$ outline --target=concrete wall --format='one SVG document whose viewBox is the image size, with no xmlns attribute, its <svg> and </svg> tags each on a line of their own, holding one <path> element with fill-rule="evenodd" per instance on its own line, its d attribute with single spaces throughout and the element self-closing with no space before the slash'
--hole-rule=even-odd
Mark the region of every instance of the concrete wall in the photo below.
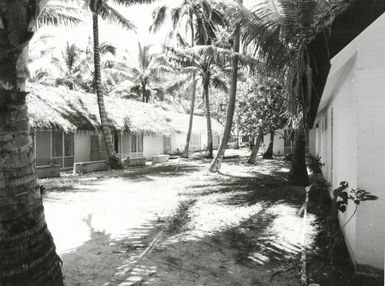
<svg viewBox="0 0 385 286">
<path fill-rule="evenodd" d="M 280 156 L 284 155 L 284 140 L 283 138 L 284 134 L 284 130 L 282 129 L 278 129 L 280 130 L 276 130 L 274 137 L 273 148 L 273 154 L 276 156 Z M 263 139 L 263 143 L 261 144 L 259 152 L 260 152 L 264 153 L 267 149 L 270 142 L 270 134 L 266 134 Z"/>
<path fill-rule="evenodd" d="M 144 135 L 143 142 L 143 156 L 147 159 L 151 159 L 153 155 L 158 154 L 163 154 L 163 136 Z"/>
<path fill-rule="evenodd" d="M 187 135 L 184 133 L 174 133 L 171 137 L 171 153 L 182 152 L 184 151 L 185 144 Z"/>
<path fill-rule="evenodd" d="M 91 161 L 91 152 L 90 148 L 91 144 L 91 138 L 89 133 L 80 131 L 74 134 L 74 161 L 75 163 L 82 162 L 86 162 Z"/>
<path fill-rule="evenodd" d="M 360 206 L 357 217 L 357 232 L 356 259 L 361 264 L 366 264 L 383 269 L 384 265 L 385 231 L 385 178 L 384 174 L 385 166 L 385 156 L 382 151 L 385 140 L 385 93 L 385 15 L 384 15 L 364 32 L 359 38 L 357 45 L 358 54 L 355 81 L 356 90 L 358 97 L 358 122 L 357 126 L 358 138 L 358 174 L 357 183 L 359 188 L 364 189 L 379 197 L 378 201 L 371 201 L 365 202 Z"/>
<path fill-rule="evenodd" d="M 320 156 L 325 165 L 323 169 L 324 176 L 335 190 L 341 181 L 349 181 L 349 188 L 359 188 L 364 189 L 380 198 L 376 201 L 370 201 L 361 203 L 356 214 L 353 218 L 343 229 L 350 254 L 355 262 L 359 272 L 362 265 L 384 269 L 385 223 L 385 156 L 382 151 L 385 140 L 385 52 L 385 16 L 382 16 L 339 54 L 332 60 L 332 69 L 330 73 L 313 131 L 314 154 Z M 344 224 L 351 216 L 355 207 L 350 200 L 347 212 L 340 216 L 340 223 Z"/>
</svg>

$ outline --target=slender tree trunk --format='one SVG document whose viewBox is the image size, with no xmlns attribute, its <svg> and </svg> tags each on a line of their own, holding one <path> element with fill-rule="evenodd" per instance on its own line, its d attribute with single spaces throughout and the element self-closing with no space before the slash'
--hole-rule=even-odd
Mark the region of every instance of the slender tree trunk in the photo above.
<svg viewBox="0 0 385 286">
<path fill-rule="evenodd" d="M 41 10 L 44 6 L 41 1 L 32 1 L 26 4 L 21 1 L 6 1 L 1 4 L 0 39 L 0 196 L 0 285 L 19 286 L 63 286 L 63 281 L 60 258 L 56 253 L 53 239 L 47 227 L 40 190 L 37 180 L 35 165 L 35 158 L 29 123 L 29 116 L 27 111 L 25 85 L 28 72 L 27 68 L 28 60 L 28 44 L 33 34 L 31 30 L 37 15 L 33 14 Z"/>
<path fill-rule="evenodd" d="M 273 158 L 273 154 L 274 138 L 275 133 L 274 131 L 270 131 L 270 141 L 267 149 L 263 155 L 263 159 L 271 159 Z"/>
<path fill-rule="evenodd" d="M 101 129 L 108 157 L 109 157 L 109 163 L 112 169 L 122 169 L 122 163 L 120 159 L 115 152 L 113 147 L 111 131 L 109 127 L 109 124 L 105 107 L 104 98 L 101 86 L 100 57 L 99 37 L 98 16 L 95 12 L 92 16 L 93 20 L 93 26 L 94 48 L 94 64 L 95 86 L 101 123 Z"/>
<path fill-rule="evenodd" d="M 260 145 L 262 141 L 263 135 L 263 131 L 261 128 L 258 133 L 257 139 L 255 144 L 254 145 L 252 149 L 252 152 L 247 162 L 247 163 L 252 164 L 256 164 L 256 161 Z"/>
<path fill-rule="evenodd" d="M 210 110 L 209 91 L 209 80 L 206 80 L 203 85 L 203 94 L 205 102 L 205 106 L 206 110 L 205 111 L 207 122 L 207 145 L 205 157 L 209 159 L 213 158 L 213 139 L 212 132 L 211 117 Z"/>
<path fill-rule="evenodd" d="M 145 103 L 146 101 L 145 86 L 143 82 L 141 82 L 141 86 L 142 98 L 142 102 Z"/>
<path fill-rule="evenodd" d="M 230 138 L 235 108 L 237 88 L 238 70 L 238 64 L 239 60 L 236 55 L 232 60 L 232 68 L 231 83 L 229 99 L 227 111 L 225 127 L 220 145 L 217 153 L 215 157 L 211 163 L 209 169 L 212 172 L 216 172 L 220 171 L 221 165 L 224 155 L 226 147 Z M 237 53 L 239 52 L 240 42 L 240 27 L 238 24 L 234 32 L 234 46 L 233 50 Z"/>
<path fill-rule="evenodd" d="M 196 76 L 194 71 L 193 78 L 193 82 L 191 100 L 190 112 L 189 125 L 186 140 L 184 152 L 183 151 L 182 157 L 187 158 L 189 157 L 189 146 L 191 138 L 193 122 L 195 105 L 196 91 Z"/>
<path fill-rule="evenodd" d="M 304 130 L 301 126 L 300 128 L 294 130 L 294 145 L 292 157 L 292 162 L 289 176 L 289 180 L 290 184 L 298 186 L 306 186 L 308 183 L 308 175 L 306 166 L 305 155 L 305 134 Z"/>
<path fill-rule="evenodd" d="M 193 123 L 195 105 L 196 93 L 196 74 L 197 73 L 193 72 L 193 82 L 191 100 L 190 112 L 189 125 L 186 140 L 184 151 L 182 154 L 182 157 L 187 158 L 189 157 L 189 147 L 191 138 Z M 191 35 L 191 46 L 194 47 L 194 36 L 195 38 L 194 31 L 194 24 L 193 22 L 194 18 L 192 13 L 191 15 L 190 23 Z M 194 62 L 194 58 L 193 56 L 193 61 L 191 62 Z"/>
</svg>

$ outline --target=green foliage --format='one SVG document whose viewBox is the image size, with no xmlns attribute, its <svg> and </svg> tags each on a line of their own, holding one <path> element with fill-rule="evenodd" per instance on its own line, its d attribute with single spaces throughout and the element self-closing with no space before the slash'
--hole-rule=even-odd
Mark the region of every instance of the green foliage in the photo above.
<svg viewBox="0 0 385 286">
<path fill-rule="evenodd" d="M 308 154 L 306 158 L 307 164 L 307 165 L 310 170 L 311 171 L 316 174 L 322 174 L 322 168 L 325 164 L 321 162 L 321 157 L 319 156 L 315 156 Z"/>
<path fill-rule="evenodd" d="M 216 33 L 217 25 L 224 25 L 223 15 L 217 9 L 213 8 L 210 1 L 205 0 L 184 0 L 179 6 L 172 8 L 166 5 L 160 6 L 153 12 L 153 23 L 149 30 L 157 32 L 164 23 L 167 15 L 169 14 L 172 22 L 172 29 L 169 33 L 169 38 L 178 37 L 182 29 L 182 25 L 184 26 L 184 30 L 191 32 L 191 40 L 190 44 L 193 45 L 197 44 L 200 45 L 212 44 L 214 39 L 216 38 Z"/>
<path fill-rule="evenodd" d="M 237 109 L 239 121 L 239 127 L 242 133 L 252 137 L 257 135 L 259 129 L 262 128 L 264 133 L 268 133 L 284 127 L 288 122 L 286 93 L 281 84 L 277 80 L 270 78 L 260 79 L 256 78 L 252 78 L 241 84 L 241 92 L 240 92 L 237 104 Z"/>
<path fill-rule="evenodd" d="M 242 15 L 243 39 L 246 44 L 252 46 L 257 57 L 263 61 L 269 70 L 279 75 L 285 80 L 284 84 L 289 96 L 288 109 L 292 117 L 303 124 L 307 124 L 307 115 L 312 104 L 313 80 L 314 67 L 317 65 L 314 61 L 308 50 L 308 46 L 319 33 L 325 31 L 332 23 L 334 19 L 348 4 L 343 0 L 329 1 L 307 0 L 280 0 L 274 1 L 268 0 L 258 1 L 258 4 L 250 11 L 246 9 L 240 9 Z"/>
<path fill-rule="evenodd" d="M 64 86 L 71 90 L 79 90 L 91 93 L 94 89 L 93 68 L 92 64 L 93 60 L 93 54 L 92 43 L 90 39 L 87 49 L 82 49 L 74 43 L 67 42 L 62 52 L 57 55 L 53 54 L 52 49 L 45 47 L 45 50 L 50 50 L 49 54 L 44 51 L 38 53 L 31 61 L 33 65 L 39 65 L 42 56 L 48 58 L 49 64 L 43 65 L 32 71 L 31 76 L 31 81 L 40 83 L 45 85 L 56 86 Z M 103 66 L 102 84 L 104 91 L 108 91 L 122 78 L 117 76 L 119 72 L 117 68 L 119 61 L 110 59 L 115 58 L 116 48 L 109 43 L 104 42 L 100 44 L 100 49 L 102 57 L 102 68 Z"/>
<path fill-rule="evenodd" d="M 164 83 L 166 80 L 166 75 L 170 75 L 173 71 L 168 64 L 164 60 L 164 56 L 151 52 L 151 46 L 138 43 L 138 47 L 137 64 L 134 66 L 128 66 L 127 62 L 121 65 L 121 70 L 125 72 L 125 79 L 121 84 L 129 87 L 128 92 L 125 97 L 142 98 L 143 102 L 149 102 L 152 97 L 154 100 L 157 95 L 158 99 L 163 99 L 164 89 Z"/>
<path fill-rule="evenodd" d="M 370 194 L 371 193 L 358 188 L 356 189 L 351 189 L 349 193 L 348 190 L 348 186 L 349 188 L 348 182 L 344 181 L 341 181 L 339 187 L 333 191 L 334 196 L 336 200 L 336 207 L 338 211 L 342 212 L 342 213 L 346 211 L 348 203 L 349 200 L 353 201 L 356 206 L 360 205 L 361 201 L 376 200 L 378 199 L 378 197 Z"/>
</svg>

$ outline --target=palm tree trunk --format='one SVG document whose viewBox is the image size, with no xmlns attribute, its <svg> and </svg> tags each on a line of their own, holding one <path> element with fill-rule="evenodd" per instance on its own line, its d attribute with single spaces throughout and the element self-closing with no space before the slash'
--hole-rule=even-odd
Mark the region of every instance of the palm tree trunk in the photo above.
<svg viewBox="0 0 385 286">
<path fill-rule="evenodd" d="M 257 140 L 252 149 L 252 152 L 247 162 L 247 163 L 252 164 L 256 164 L 256 161 L 260 145 L 262 141 L 263 135 L 263 130 L 261 129 L 259 129 L 258 136 L 257 135 Z"/>
<path fill-rule="evenodd" d="M 290 184 L 298 186 L 306 186 L 308 183 L 308 175 L 306 166 L 305 155 L 305 134 L 304 129 L 300 127 L 300 128 L 294 130 L 294 145 L 292 158 L 292 162 L 289 176 L 289 180 Z"/>
<path fill-rule="evenodd" d="M 0 29 L 0 171 L 0 285 L 20 286 L 25 285 L 38 286 L 63 285 L 63 279 L 61 269 L 61 261 L 56 252 L 53 239 L 47 227 L 40 190 L 37 180 L 35 165 L 35 157 L 29 124 L 29 116 L 27 111 L 25 86 L 27 74 L 28 54 L 28 43 L 33 35 L 27 25 L 23 26 L 37 16 L 32 12 L 43 8 L 41 1 L 34 2 L 37 7 L 32 4 L 26 6 L 24 2 L 14 1 L 2 3 L 2 23 L 7 23 L 7 30 Z"/>
<path fill-rule="evenodd" d="M 205 102 L 205 113 L 207 121 L 207 144 L 205 158 L 209 159 L 213 158 L 213 138 L 212 134 L 211 115 L 210 110 L 209 91 L 209 80 L 205 80 L 204 84 L 203 85 L 203 94 Z"/>
<path fill-rule="evenodd" d="M 141 86 L 142 98 L 142 102 L 145 103 L 146 101 L 145 86 L 143 82 L 142 81 Z"/>
<path fill-rule="evenodd" d="M 270 131 L 270 141 L 268 147 L 266 151 L 263 155 L 263 159 L 271 159 L 273 158 L 273 154 L 274 138 L 275 133 L 274 131 Z"/>
<path fill-rule="evenodd" d="M 220 145 L 217 153 L 215 157 L 210 165 L 209 170 L 212 172 L 216 172 L 220 171 L 221 165 L 224 155 L 226 147 L 230 138 L 235 108 L 236 96 L 237 90 L 238 68 L 238 63 L 239 61 L 236 55 L 232 60 L 232 72 L 230 92 L 228 105 L 226 119 L 225 127 Z M 234 45 L 234 52 L 238 53 L 240 45 L 240 27 L 238 24 L 235 30 Z"/>
<path fill-rule="evenodd" d="M 195 105 L 196 91 L 196 76 L 194 71 L 193 78 L 193 82 L 191 100 L 190 112 L 189 125 L 186 140 L 185 147 L 184 151 L 182 155 L 183 158 L 188 158 L 189 156 L 189 146 L 191 138 L 193 122 Z"/>
<path fill-rule="evenodd" d="M 109 163 L 112 169 L 121 169 L 123 164 L 116 154 L 113 147 L 111 131 L 109 127 L 109 124 L 105 107 L 104 98 L 101 86 L 100 57 L 99 37 L 98 16 L 95 12 L 92 16 L 93 20 L 93 26 L 94 48 L 94 66 L 95 86 L 97 97 L 98 104 L 101 123 L 101 130 L 103 137 L 107 153 L 109 159 Z"/>
<path fill-rule="evenodd" d="M 193 84 L 192 88 L 193 88 L 191 97 L 190 116 L 189 121 L 189 125 L 186 140 L 184 151 L 182 155 L 183 158 L 188 158 L 189 156 L 189 146 L 191 138 L 193 123 L 194 113 L 196 94 L 196 74 L 197 73 L 193 72 Z M 194 28 L 194 24 L 193 19 L 194 21 L 194 16 L 192 13 L 190 16 L 191 42 L 191 47 L 194 47 L 195 41 L 194 39 L 195 35 Z M 193 56 L 193 61 L 191 62 L 194 62 L 194 58 Z"/>
</svg>

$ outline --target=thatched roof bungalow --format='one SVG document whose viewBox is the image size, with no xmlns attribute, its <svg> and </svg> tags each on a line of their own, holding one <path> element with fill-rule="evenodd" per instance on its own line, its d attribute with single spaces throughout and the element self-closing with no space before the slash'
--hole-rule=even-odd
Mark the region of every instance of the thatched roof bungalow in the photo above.
<svg viewBox="0 0 385 286">
<path fill-rule="evenodd" d="M 30 93 L 27 98 L 28 105 L 30 116 L 30 124 L 33 129 L 60 129 L 66 132 L 72 132 L 78 130 L 86 130 L 93 131 L 98 130 L 100 121 L 96 96 L 88 93 L 77 91 L 70 91 L 62 86 L 57 88 L 39 85 L 32 85 L 27 89 Z M 188 128 L 189 115 L 163 109 L 164 108 L 141 102 L 106 96 L 105 101 L 107 112 L 113 131 L 126 132 L 137 134 L 164 135 L 170 135 L 174 133 L 186 133 Z M 201 116 L 195 116 L 194 121 L 194 133 L 204 133 L 206 130 L 206 119 Z M 216 120 L 212 119 L 213 130 L 219 133 L 223 132 L 223 128 Z"/>
<path fill-rule="evenodd" d="M 64 88 L 58 88 L 39 85 L 32 85 L 28 87 L 29 93 L 27 100 L 30 116 L 30 125 L 35 134 L 34 139 L 37 162 L 37 166 L 48 165 L 53 161 L 57 163 L 63 168 L 72 168 L 74 163 L 101 160 L 105 158 L 104 148 L 99 133 L 99 115 L 96 96 L 92 94 L 76 91 L 70 91 Z M 189 115 L 166 110 L 164 108 L 145 103 L 106 96 L 105 102 L 109 120 L 114 134 L 113 139 L 116 152 L 122 157 L 138 158 L 142 157 L 151 158 L 154 154 L 175 152 L 183 150 L 189 119 Z M 206 141 L 206 119 L 201 116 L 195 116 L 191 145 L 191 150 L 204 150 Z M 216 120 L 212 120 L 214 139 L 214 145 L 219 146 L 219 137 L 222 132 L 223 128 Z"/>
</svg>

